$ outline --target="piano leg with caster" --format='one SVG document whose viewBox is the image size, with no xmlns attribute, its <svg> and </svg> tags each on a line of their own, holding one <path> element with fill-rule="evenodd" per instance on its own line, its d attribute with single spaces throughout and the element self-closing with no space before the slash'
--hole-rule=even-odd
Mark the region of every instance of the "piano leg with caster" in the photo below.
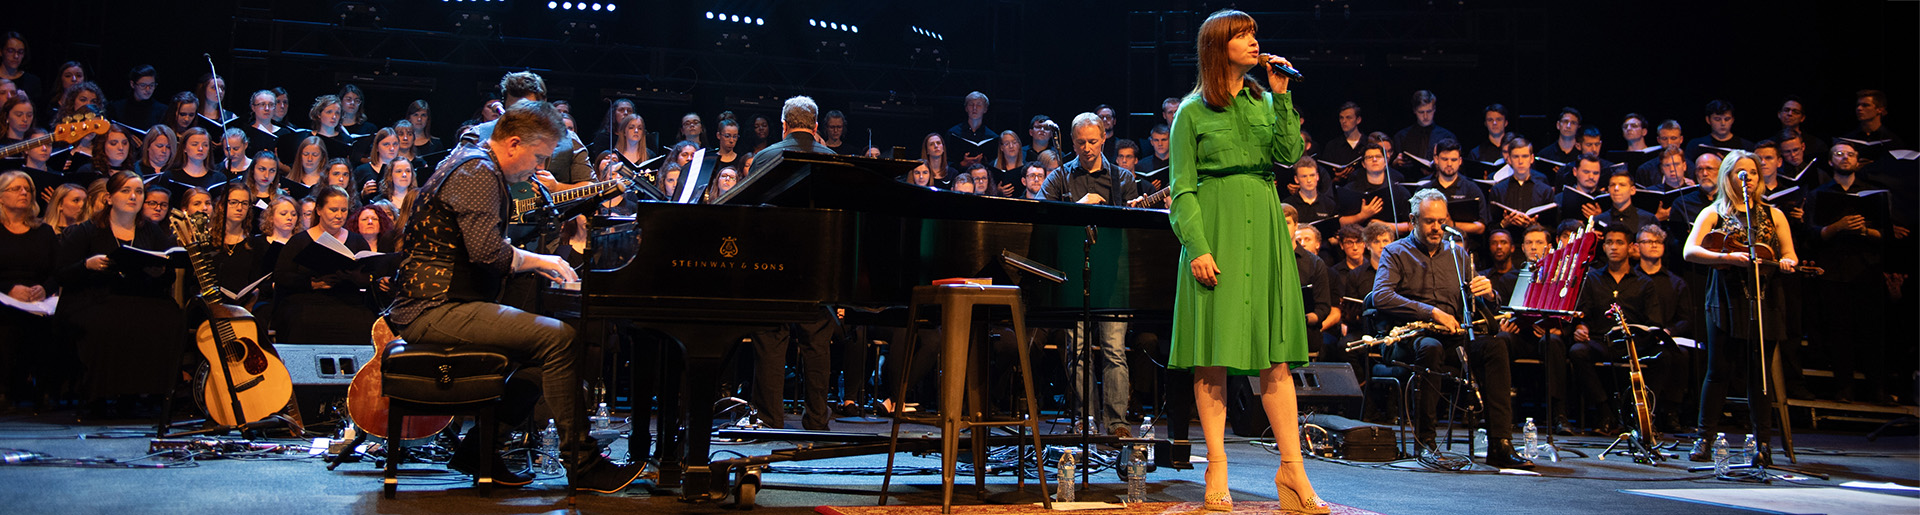
<svg viewBox="0 0 1920 515">
<path fill-rule="evenodd" d="M 739 325 L 651 323 L 647 326 L 669 335 L 679 345 L 666 345 L 666 355 L 678 353 L 684 357 L 684 367 L 674 367 L 675 360 L 662 359 L 662 385 L 684 385 L 686 409 L 680 410 L 671 405 L 679 395 L 664 391 L 661 396 L 662 430 L 662 448 L 661 476 L 664 484 L 670 470 L 681 470 L 682 501 L 693 502 L 717 501 L 726 497 L 731 487 L 731 479 L 725 470 L 714 471 L 709 467 L 710 437 L 714 403 L 719 399 L 719 373 L 693 373 L 684 375 L 684 381 L 679 380 L 680 370 L 703 371 L 717 371 L 745 336 L 766 326 Z M 686 452 L 683 460 L 671 467 L 668 462 L 675 454 L 664 436 L 667 432 L 666 414 L 685 412 L 683 433 Z"/>
</svg>

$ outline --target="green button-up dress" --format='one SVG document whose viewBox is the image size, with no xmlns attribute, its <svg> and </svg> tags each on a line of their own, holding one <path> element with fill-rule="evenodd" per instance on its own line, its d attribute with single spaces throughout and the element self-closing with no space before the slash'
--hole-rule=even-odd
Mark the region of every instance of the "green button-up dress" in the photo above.
<svg viewBox="0 0 1920 515">
<path fill-rule="evenodd" d="M 1224 110 L 1211 108 L 1197 95 L 1189 95 L 1178 108 L 1171 133 L 1171 222 L 1182 246 L 1173 320 L 1170 367 L 1224 366 L 1234 375 L 1252 375 L 1277 363 L 1300 364 L 1308 360 L 1308 345 L 1300 282 L 1282 208 L 1273 180 L 1272 163 L 1292 163 L 1301 157 L 1304 145 L 1290 94 L 1256 93 L 1245 87 Z M 1221 271 L 1216 288 L 1205 287 L 1190 273 L 1190 260 L 1211 253 Z"/>
</svg>

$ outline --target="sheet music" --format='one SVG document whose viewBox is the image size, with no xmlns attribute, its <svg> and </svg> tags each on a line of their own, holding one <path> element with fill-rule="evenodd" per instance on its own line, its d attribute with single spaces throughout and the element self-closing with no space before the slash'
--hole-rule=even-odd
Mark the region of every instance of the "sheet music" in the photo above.
<svg viewBox="0 0 1920 515">
<path fill-rule="evenodd" d="M 708 178 L 703 176 L 701 168 L 704 163 L 706 150 L 703 148 L 696 151 L 686 170 L 683 171 L 680 182 L 681 190 L 675 202 L 684 204 L 691 203 L 697 203 L 698 197 L 694 194 L 698 190 L 704 190 L 708 182 Z"/>
<path fill-rule="evenodd" d="M 0 294 L 0 304 L 39 316 L 50 316 L 55 312 L 60 296 L 50 296 L 38 301 L 31 302 L 21 301 L 14 298 L 10 295 Z"/>
</svg>

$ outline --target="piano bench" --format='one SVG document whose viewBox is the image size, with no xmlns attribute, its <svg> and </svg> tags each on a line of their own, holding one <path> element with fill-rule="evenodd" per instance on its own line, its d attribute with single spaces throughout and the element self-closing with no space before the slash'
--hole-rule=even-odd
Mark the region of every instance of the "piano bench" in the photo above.
<svg viewBox="0 0 1920 515">
<path fill-rule="evenodd" d="M 1019 426 L 1032 435 L 1035 456 L 1043 456 L 1038 427 L 1038 412 L 1028 345 L 1015 345 L 1018 363 L 1014 365 L 1020 375 L 1025 396 L 1024 418 L 989 417 L 985 414 L 987 393 L 985 373 L 970 373 L 969 370 L 991 370 L 985 361 L 993 352 L 975 346 L 985 346 L 986 325 L 989 320 L 975 317 L 976 308 L 1004 307 L 1010 310 L 1014 334 L 1027 335 L 1020 287 L 1015 286 L 951 284 L 916 286 L 911 297 L 905 345 L 895 350 L 904 350 L 903 361 L 910 370 L 924 307 L 938 307 L 938 318 L 929 317 L 927 324 L 943 326 L 940 359 L 940 411 L 937 422 L 940 427 L 943 492 L 943 513 L 950 513 L 959 451 L 959 431 L 966 430 L 970 434 L 976 484 L 984 491 L 987 447 L 988 427 Z M 880 494 L 880 505 L 886 505 L 902 422 L 906 414 L 894 413 L 887 466 Z M 1047 509 L 1051 509 L 1051 497 L 1044 481 L 1039 481 L 1040 494 Z M 903 380 L 894 393 L 895 402 L 905 402 L 906 385 Z M 1041 477 L 1047 477 L 1043 463 L 1035 463 Z"/>
<path fill-rule="evenodd" d="M 480 438 L 482 456 L 495 454 L 494 408 L 506 392 L 508 380 L 516 370 L 515 364 L 499 349 L 470 345 L 415 344 L 397 341 L 387 347 L 381 371 L 383 393 L 389 398 L 388 428 L 401 428 L 405 416 L 434 415 L 475 416 L 477 432 L 469 438 Z M 391 438 L 383 478 L 384 498 L 393 499 L 396 493 L 399 463 L 405 460 L 405 442 L 398 438 Z M 494 483 L 488 466 L 481 466 L 473 484 L 482 496 L 490 496 Z"/>
</svg>

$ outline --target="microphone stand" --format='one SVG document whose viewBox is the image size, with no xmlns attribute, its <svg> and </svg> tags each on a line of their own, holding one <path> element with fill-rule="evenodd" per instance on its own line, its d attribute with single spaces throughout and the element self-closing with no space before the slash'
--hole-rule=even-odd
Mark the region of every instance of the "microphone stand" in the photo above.
<svg viewBox="0 0 1920 515">
<path fill-rule="evenodd" d="M 1086 225 L 1086 238 L 1083 240 L 1082 327 L 1079 335 L 1080 351 L 1076 357 L 1080 362 L 1081 378 L 1080 413 L 1076 415 L 1074 422 L 1084 421 L 1085 425 L 1080 432 L 1079 453 L 1080 458 L 1079 469 L 1081 476 L 1079 483 L 1083 487 L 1090 484 L 1092 466 L 1090 437 L 1094 429 L 1093 376 L 1093 354 L 1091 337 L 1095 330 L 1091 310 L 1092 252 L 1097 240 L 1097 225 Z"/>
</svg>

